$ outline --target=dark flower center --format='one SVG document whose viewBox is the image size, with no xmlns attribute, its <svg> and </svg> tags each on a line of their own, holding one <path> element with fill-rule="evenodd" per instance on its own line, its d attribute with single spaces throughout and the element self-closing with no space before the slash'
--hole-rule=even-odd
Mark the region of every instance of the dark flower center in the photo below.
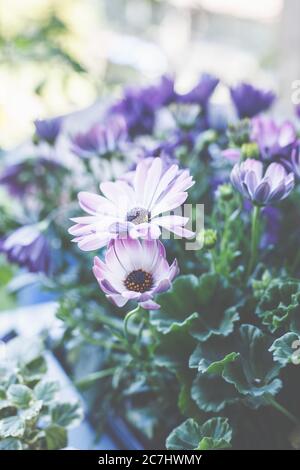
<svg viewBox="0 0 300 470">
<path fill-rule="evenodd" d="M 131 222 L 137 225 L 142 223 L 149 222 L 150 220 L 150 213 L 148 210 L 141 208 L 137 207 L 132 209 L 127 213 L 127 221 Z"/>
<path fill-rule="evenodd" d="M 129 290 L 141 293 L 143 293 L 147 291 L 152 288 L 153 282 L 153 278 L 151 274 L 141 269 L 139 269 L 131 272 L 127 277 L 124 282 L 126 288 Z"/>
</svg>

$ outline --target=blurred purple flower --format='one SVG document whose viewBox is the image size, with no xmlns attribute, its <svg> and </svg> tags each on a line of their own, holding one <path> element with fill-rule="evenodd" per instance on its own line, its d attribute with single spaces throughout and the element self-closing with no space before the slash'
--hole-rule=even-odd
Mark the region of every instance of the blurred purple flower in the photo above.
<svg viewBox="0 0 300 470">
<path fill-rule="evenodd" d="M 168 215 L 160 216 L 161 214 L 172 211 L 181 206 L 188 196 L 187 189 L 192 186 L 194 182 L 188 170 L 179 170 L 178 165 L 173 165 L 165 172 L 160 158 L 153 159 L 145 159 L 138 163 L 133 179 L 132 185 L 124 181 L 106 182 L 100 185 L 103 196 L 87 192 L 79 192 L 78 197 L 80 206 L 89 216 L 70 219 L 76 224 L 69 229 L 69 233 L 75 237 L 72 241 L 77 242 L 80 249 L 87 251 L 98 249 L 104 246 L 112 239 L 123 237 L 155 239 L 161 235 L 161 227 L 182 237 L 192 238 L 194 233 L 184 228 L 189 219 L 180 215 Z"/>
<path fill-rule="evenodd" d="M 123 307 L 130 300 L 137 302 L 140 306 L 146 309 L 159 309 L 160 307 L 153 299 L 154 295 L 168 290 L 171 286 L 173 279 L 179 272 L 176 259 L 170 267 L 166 259 L 166 253 L 163 244 L 157 240 L 143 240 L 121 239 L 111 242 L 105 256 L 105 262 L 101 261 L 98 257 L 95 257 L 93 271 L 96 278 L 101 288 L 109 300 L 119 307 Z"/>
<path fill-rule="evenodd" d="M 242 156 L 241 149 L 237 148 L 229 148 L 221 151 L 221 155 L 231 163 L 238 163 Z"/>
<path fill-rule="evenodd" d="M 110 108 L 110 113 L 121 115 L 125 120 L 130 136 L 134 137 L 138 135 L 151 134 L 153 130 L 155 122 L 155 112 L 160 108 L 172 102 L 176 96 L 174 89 L 174 83 L 172 79 L 164 76 L 161 79 L 159 84 L 145 88 L 130 88 L 126 90 L 122 99 Z"/>
<path fill-rule="evenodd" d="M 187 93 L 183 95 L 178 95 L 178 102 L 189 104 L 195 104 L 200 105 L 204 109 L 206 109 L 207 104 L 210 97 L 214 91 L 220 80 L 209 74 L 203 74 L 199 82 L 192 90 Z"/>
<path fill-rule="evenodd" d="M 252 122 L 251 139 L 257 143 L 259 147 L 261 156 L 263 160 L 267 160 L 278 159 L 290 156 L 297 139 L 297 134 L 294 125 L 289 121 L 284 121 L 281 125 L 277 125 L 273 119 L 264 117 L 253 118 Z"/>
<path fill-rule="evenodd" d="M 281 212 L 277 207 L 268 206 L 262 209 L 262 214 L 265 220 L 265 229 L 263 232 L 260 244 L 261 249 L 266 249 L 272 245 L 276 245 L 279 240 L 280 232 L 280 226 L 282 217 Z"/>
<path fill-rule="evenodd" d="M 50 265 L 50 251 L 48 242 L 43 233 L 39 229 L 37 225 L 27 225 L 16 230 L 7 237 L 0 241 L 0 252 L 4 253 L 9 261 L 17 264 L 22 267 L 26 267 L 31 272 L 40 272 L 49 273 Z"/>
<path fill-rule="evenodd" d="M 300 118 L 300 104 L 299 104 L 295 106 L 295 113 L 298 118 Z"/>
<path fill-rule="evenodd" d="M 260 113 L 269 109 L 275 100 L 276 96 L 272 91 L 267 91 L 260 89 L 256 88 L 249 84 L 244 82 L 230 88 L 231 97 L 237 111 L 239 118 L 252 118 Z"/>
<path fill-rule="evenodd" d="M 294 174 L 292 173 L 287 174 L 283 166 L 278 163 L 271 163 L 264 174 L 263 162 L 251 159 L 248 159 L 240 164 L 236 164 L 232 170 L 231 175 L 231 180 L 232 184 L 245 198 L 249 199 L 256 205 L 262 206 L 279 201 L 287 197 L 294 187 Z"/>
<path fill-rule="evenodd" d="M 80 157 L 85 159 L 97 156 L 107 158 L 113 156 L 114 154 L 122 152 L 124 144 L 127 138 L 127 130 L 125 122 L 121 117 L 114 117 L 107 122 L 105 126 L 101 124 L 97 124 L 95 125 L 85 133 L 79 133 L 71 137 L 71 150 Z"/>
<path fill-rule="evenodd" d="M 0 184 L 5 186 L 11 195 L 21 197 L 30 190 L 42 182 L 42 176 L 48 177 L 49 174 L 53 174 L 54 172 L 66 169 L 59 162 L 48 159 L 50 158 L 41 157 L 36 158 L 30 158 L 21 162 L 6 166 L 0 176 Z"/>
<path fill-rule="evenodd" d="M 63 119 L 62 117 L 56 117 L 51 119 L 39 120 L 34 121 L 35 129 L 37 137 L 41 140 L 47 142 L 52 145 L 54 144 L 61 130 Z"/>
<path fill-rule="evenodd" d="M 297 144 L 292 150 L 290 158 L 286 158 L 282 159 L 281 163 L 283 164 L 288 171 L 292 171 L 294 173 L 295 177 L 298 182 L 300 181 L 300 142 L 297 143 Z"/>
</svg>

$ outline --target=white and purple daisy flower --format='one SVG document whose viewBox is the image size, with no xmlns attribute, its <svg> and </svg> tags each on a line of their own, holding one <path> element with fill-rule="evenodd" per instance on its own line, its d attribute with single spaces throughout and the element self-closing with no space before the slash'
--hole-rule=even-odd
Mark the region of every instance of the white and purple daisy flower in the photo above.
<svg viewBox="0 0 300 470">
<path fill-rule="evenodd" d="M 292 173 L 287 174 L 285 169 L 280 163 L 271 163 L 264 173 L 264 164 L 260 161 L 252 159 L 247 159 L 246 161 L 235 165 L 231 173 L 231 180 L 232 184 L 245 198 L 249 199 L 255 204 L 259 206 L 264 206 L 285 199 L 290 193 L 294 186 L 294 174 Z"/>
<path fill-rule="evenodd" d="M 179 272 L 176 259 L 170 267 L 166 259 L 165 248 L 159 240 L 144 240 L 118 239 L 111 242 L 105 255 L 105 262 L 101 261 L 98 257 L 95 257 L 93 271 L 96 278 L 101 288 L 109 300 L 119 307 L 123 307 L 128 301 L 135 301 L 142 307 L 146 309 L 159 309 L 160 307 L 153 299 L 154 296 L 169 289 L 174 278 Z"/>
<path fill-rule="evenodd" d="M 76 224 L 69 229 L 69 233 L 74 236 L 73 242 L 77 242 L 80 249 L 87 251 L 98 249 L 104 246 L 112 239 L 129 237 L 133 238 L 158 239 L 161 234 L 161 228 L 173 233 L 180 237 L 189 238 L 194 236 L 193 232 L 185 228 L 189 219 L 180 215 L 160 215 L 178 209 L 185 201 L 188 195 L 187 190 L 195 183 L 187 170 L 181 170 L 174 164 L 164 171 L 162 162 L 160 158 L 152 159 L 145 159 L 139 162 L 133 176 L 132 183 L 124 181 L 109 182 L 101 183 L 100 188 L 103 195 L 99 195 L 87 192 L 80 192 L 78 196 L 80 207 L 90 215 L 71 219 Z"/>
</svg>

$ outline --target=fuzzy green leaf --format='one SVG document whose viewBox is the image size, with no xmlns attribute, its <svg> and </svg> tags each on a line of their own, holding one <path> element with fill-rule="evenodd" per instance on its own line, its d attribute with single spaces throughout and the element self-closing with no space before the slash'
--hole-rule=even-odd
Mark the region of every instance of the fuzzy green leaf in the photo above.
<svg viewBox="0 0 300 470">
<path fill-rule="evenodd" d="M 46 441 L 48 450 L 58 450 L 63 448 L 67 446 L 68 441 L 67 438 L 67 434 L 66 430 L 62 427 L 57 425 L 51 425 L 45 429 Z"/>
<path fill-rule="evenodd" d="M 223 372 L 223 376 L 228 383 L 233 384 L 240 393 L 248 396 L 253 399 L 261 397 L 266 394 L 275 395 L 281 388 L 282 384 L 278 377 L 280 368 L 279 364 L 274 363 L 272 355 L 269 350 L 272 343 L 272 339 L 265 335 L 257 327 L 250 325 L 242 325 L 237 336 L 235 341 L 239 357 L 233 362 L 226 364 Z"/>
<path fill-rule="evenodd" d="M 228 405 L 232 404 L 238 401 L 240 397 L 234 386 L 226 382 L 221 376 L 198 373 L 193 383 L 191 393 L 193 399 L 202 411 L 211 412 L 218 412 L 224 409 Z"/>
<path fill-rule="evenodd" d="M 276 278 L 269 286 L 261 298 L 256 310 L 256 314 L 261 318 L 264 324 L 268 326 L 271 332 L 274 332 L 278 329 L 284 326 L 289 325 L 294 316 L 295 313 L 299 312 L 300 306 L 300 282 L 289 280 L 282 281 Z"/>
<path fill-rule="evenodd" d="M 189 363 L 189 367 L 193 368 L 197 368 L 199 372 L 205 373 L 206 372 L 212 374 L 222 374 L 224 368 L 226 364 L 236 360 L 239 354 L 233 351 L 233 344 L 232 337 L 213 336 L 204 343 L 199 343 L 190 358 Z"/>
<path fill-rule="evenodd" d="M 282 366 L 286 366 L 288 364 L 300 365 L 300 336 L 295 333 L 289 332 L 274 341 L 274 342 L 270 348 L 269 351 L 273 352 L 273 357 L 275 361 L 279 362 Z"/>
<path fill-rule="evenodd" d="M 216 417 L 218 418 L 213 418 L 200 425 L 193 419 L 189 419 L 173 430 L 167 439 L 166 444 L 167 449 L 174 450 L 202 450 L 225 449 L 231 447 L 232 432 L 227 419 Z"/>
<path fill-rule="evenodd" d="M 185 331 L 189 331 L 197 340 L 204 341 L 213 335 L 229 335 L 233 330 L 233 323 L 239 319 L 237 309 L 231 305 L 235 303 L 233 290 L 228 286 L 226 281 L 220 276 L 216 274 L 204 274 L 198 278 L 193 275 L 187 275 L 178 277 L 173 284 L 172 289 L 158 296 L 157 300 L 161 307 L 160 309 L 150 313 L 150 320 L 157 330 L 163 334 L 167 334 L 172 331 L 183 329 Z"/>
<path fill-rule="evenodd" d="M 11 437 L 1 440 L 0 441 L 0 450 L 14 450 L 12 451 L 18 450 L 22 450 L 22 445 L 21 441 L 15 438 L 12 438 Z"/>
<path fill-rule="evenodd" d="M 185 332 L 182 330 L 163 335 L 159 335 L 159 341 L 155 350 L 155 363 L 160 366 L 175 370 L 179 367 L 187 367 L 188 365 L 189 357 L 196 345 L 196 341 L 192 338 Z M 180 343 L 180 349 L 178 346 Z"/>
<path fill-rule="evenodd" d="M 0 420 L 0 438 L 15 437 L 22 437 L 25 431 L 25 426 L 23 420 L 18 416 L 13 416 L 5 418 L 4 418 Z"/>
<path fill-rule="evenodd" d="M 59 388 L 58 382 L 50 381 L 42 381 L 37 384 L 34 389 L 34 394 L 37 400 L 41 400 L 45 403 L 43 404 L 48 404 L 54 399 L 55 395 Z"/>
<path fill-rule="evenodd" d="M 32 392 L 30 388 L 24 385 L 20 384 L 11 384 L 7 391 L 7 395 L 8 399 L 12 402 L 12 404 L 17 406 L 20 408 L 24 408 L 28 407 L 33 397 Z"/>
<path fill-rule="evenodd" d="M 78 425 L 82 419 L 82 411 L 78 403 L 57 403 L 51 410 L 51 414 L 52 422 L 57 425 L 64 427 L 70 427 Z"/>
</svg>

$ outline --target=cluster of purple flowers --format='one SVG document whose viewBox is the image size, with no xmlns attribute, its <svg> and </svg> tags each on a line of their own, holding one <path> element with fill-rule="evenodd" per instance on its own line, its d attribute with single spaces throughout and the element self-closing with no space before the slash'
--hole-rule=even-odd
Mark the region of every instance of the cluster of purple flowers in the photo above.
<svg viewBox="0 0 300 470">
<path fill-rule="evenodd" d="M 130 88 L 125 91 L 122 98 L 107 110 L 101 122 L 96 122 L 88 129 L 68 136 L 68 145 L 73 155 L 85 161 L 94 157 L 111 160 L 120 157 L 125 160 L 128 152 L 133 149 L 137 150 L 135 159 L 128 164 L 128 170 L 117 181 L 100 183 L 101 195 L 83 191 L 78 194 L 79 205 L 88 215 L 71 219 L 75 224 L 68 230 L 83 251 L 97 250 L 106 247 L 105 261 L 95 258 L 94 273 L 105 295 L 120 307 L 130 300 L 134 300 L 146 308 L 158 308 L 153 298 L 156 293 L 168 289 L 178 270 L 176 260 L 170 267 L 167 262 L 165 250 L 159 239 L 164 229 L 180 237 L 189 238 L 195 235 L 187 228 L 188 218 L 173 213 L 185 202 L 188 195 L 187 191 L 194 183 L 188 169 L 179 169 L 177 151 L 183 147 L 191 154 L 200 135 L 210 127 L 210 99 L 219 83 L 218 78 L 204 73 L 194 88 L 184 94 L 177 93 L 172 77 L 163 76 L 157 85 L 137 89 Z M 230 88 L 230 94 L 238 118 L 247 122 L 248 133 L 245 145 L 229 145 L 223 153 L 234 166 L 231 173 L 231 183 L 241 195 L 257 206 L 268 206 L 287 197 L 300 177 L 300 145 L 295 126 L 289 121 L 279 123 L 261 114 L 272 106 L 276 97 L 273 92 L 256 88 L 246 82 Z M 8 188 L 11 194 L 24 198 L 39 182 L 44 183 L 40 176 L 45 172 L 53 174 L 62 167 L 58 159 L 52 158 L 64 126 L 64 118 L 35 121 L 34 147 L 39 151 L 41 145 L 52 151 L 45 157 L 42 151 L 37 158 L 25 160 L 8 165 L 0 176 L 0 183 Z M 46 232 L 39 228 L 44 226 L 30 222 L 1 240 L 0 249 L 12 261 L 33 271 L 49 271 L 50 255 Z M 173 127 L 163 137 L 156 137 L 155 129 L 163 107 L 173 119 Z M 229 175 L 214 175 L 214 181 L 225 181 Z M 227 142 L 225 129 L 221 146 Z"/>
<path fill-rule="evenodd" d="M 105 296 L 119 306 L 123 306 L 129 300 L 133 300 L 146 309 L 155 309 L 159 307 L 152 298 L 155 294 L 169 289 L 172 280 L 178 272 L 178 268 L 176 260 L 169 267 L 163 245 L 158 239 L 164 229 L 182 237 L 194 237 L 193 233 L 185 227 L 189 219 L 179 215 L 161 215 L 167 212 L 173 211 L 183 204 L 188 195 L 187 190 L 195 183 L 187 170 L 180 170 L 177 165 L 172 165 L 164 172 L 161 158 L 146 158 L 140 162 L 126 181 L 107 182 L 100 185 L 101 195 L 85 192 L 78 193 L 79 206 L 89 215 L 72 219 L 75 224 L 68 231 L 74 236 L 73 240 L 82 250 L 89 251 L 108 246 L 104 263 L 96 256 L 94 266 L 94 273 Z"/>
</svg>

